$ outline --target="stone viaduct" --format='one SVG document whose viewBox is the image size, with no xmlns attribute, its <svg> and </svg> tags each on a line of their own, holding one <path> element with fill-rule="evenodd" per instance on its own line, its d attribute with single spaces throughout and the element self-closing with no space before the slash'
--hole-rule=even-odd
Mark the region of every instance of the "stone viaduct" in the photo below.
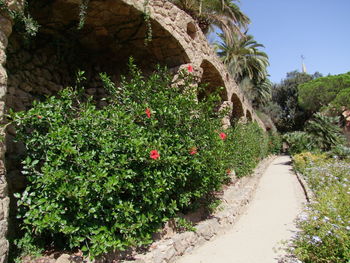
<svg viewBox="0 0 350 263">
<path fill-rule="evenodd" d="M 125 71 L 125 66 L 129 57 L 133 56 L 137 64 L 145 71 L 150 70 L 157 63 L 167 66 L 175 72 L 190 65 L 194 68 L 194 73 L 200 79 L 199 83 L 208 83 L 206 90 L 207 94 L 219 87 L 223 87 L 221 94 L 223 107 L 229 107 L 231 115 L 222 122 L 227 126 L 233 118 L 255 121 L 264 128 L 263 124 L 254 111 L 209 44 L 196 23 L 190 16 L 166 0 L 90 0 L 84 26 L 81 30 L 77 30 L 81 0 L 31 1 L 30 11 L 34 18 L 40 25 L 40 31 L 36 37 L 27 42 L 13 29 L 14 23 L 5 10 L 0 11 L 0 114 L 2 119 L 7 109 L 24 110 L 29 108 L 33 100 L 57 93 L 60 89 L 73 83 L 76 69 L 86 70 L 89 85 L 86 92 L 101 99 L 106 95 L 99 81 L 97 72 L 105 71 L 117 82 Z M 22 144 L 13 142 L 14 129 L 10 128 L 2 132 L 6 139 L 1 143 L 0 158 L 0 263 L 5 262 L 7 257 L 9 244 L 6 237 L 12 229 L 11 225 L 15 204 L 11 199 L 12 193 L 23 190 L 25 186 L 25 179 L 20 173 L 18 155 L 23 149 Z M 10 10 L 22 10 L 24 4 L 17 0 L 2 0 Z M 150 41 L 145 45 L 146 36 L 151 35 Z"/>
</svg>

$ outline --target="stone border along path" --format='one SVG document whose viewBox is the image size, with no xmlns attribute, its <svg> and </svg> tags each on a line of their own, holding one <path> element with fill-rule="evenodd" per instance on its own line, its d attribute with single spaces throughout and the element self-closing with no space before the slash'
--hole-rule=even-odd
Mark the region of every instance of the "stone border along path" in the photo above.
<svg viewBox="0 0 350 263">
<path fill-rule="evenodd" d="M 235 184 L 228 187 L 221 198 L 223 202 L 216 213 L 209 219 L 201 222 L 196 226 L 196 231 L 176 234 L 171 238 L 155 242 L 145 254 L 134 255 L 134 259 L 121 262 L 148 263 L 158 263 L 177 262 L 181 263 L 230 262 L 258 263 L 271 262 L 275 256 L 273 252 L 274 242 L 289 238 L 294 219 L 301 209 L 305 197 L 301 187 L 289 164 L 291 160 L 288 156 L 273 156 L 262 161 L 251 176 L 239 179 Z M 239 230 L 236 225 L 244 221 L 243 217 L 250 216 L 256 218 L 246 227 L 254 232 L 254 236 L 246 236 L 234 244 L 228 242 L 223 244 L 221 240 L 226 240 L 229 234 L 236 234 Z M 235 253 L 240 251 L 249 258 L 236 260 Z M 257 215 L 249 211 L 254 207 L 258 206 L 261 202 L 259 209 L 261 214 Z M 267 215 L 266 225 L 261 223 L 262 215 Z M 290 202 L 284 203 L 286 193 Z M 266 199 L 262 198 L 261 191 L 266 195 Z M 277 235 L 277 240 L 269 240 Z M 256 243 L 258 247 L 254 248 L 252 243 Z M 278 203 L 277 207 L 269 203 Z M 220 243 L 220 247 L 216 247 L 215 243 Z M 226 253 L 227 258 L 220 258 Z M 270 258 L 262 257 L 265 253 Z M 215 250 L 209 250 L 212 245 Z M 221 235 L 208 242 L 217 235 Z M 284 216 L 288 217 L 286 222 Z M 238 220 L 242 214 L 242 219 Z M 248 205 L 252 200 L 252 204 Z M 114 262 L 109 260 L 106 262 Z"/>
</svg>

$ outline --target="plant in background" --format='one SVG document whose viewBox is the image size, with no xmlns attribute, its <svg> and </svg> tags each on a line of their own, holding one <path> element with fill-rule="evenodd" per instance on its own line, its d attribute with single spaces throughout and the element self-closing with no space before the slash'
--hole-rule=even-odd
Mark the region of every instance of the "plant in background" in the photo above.
<svg viewBox="0 0 350 263">
<path fill-rule="evenodd" d="M 313 115 L 313 117 L 305 126 L 305 131 L 312 137 L 312 141 L 313 147 L 324 151 L 328 151 L 333 147 L 344 144 L 345 140 L 342 135 L 339 126 L 338 127 L 339 121 L 339 117 L 331 117 L 325 116 L 320 113 L 317 113 Z"/>
<path fill-rule="evenodd" d="M 305 125 L 305 132 L 298 131 L 284 134 L 283 139 L 289 144 L 289 152 L 293 154 L 300 153 L 304 151 L 329 151 L 335 147 L 340 146 L 345 144 L 345 139 L 340 130 L 338 126 L 339 117 L 331 117 L 325 116 L 320 113 L 317 113 L 312 116 L 314 117 Z"/>
<path fill-rule="evenodd" d="M 309 151 L 313 149 L 312 144 L 312 139 L 310 135 L 308 133 L 300 131 L 297 131 L 293 132 L 287 133 L 283 135 L 283 139 L 288 145 L 288 152 L 291 154 L 295 154 L 300 153 L 304 151 Z"/>
</svg>

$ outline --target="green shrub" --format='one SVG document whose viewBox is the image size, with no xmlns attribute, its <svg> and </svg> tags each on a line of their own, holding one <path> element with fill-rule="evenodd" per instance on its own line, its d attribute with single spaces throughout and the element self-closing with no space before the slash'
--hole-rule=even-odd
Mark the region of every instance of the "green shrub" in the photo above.
<svg viewBox="0 0 350 263">
<path fill-rule="evenodd" d="M 233 128 L 228 134 L 227 152 L 230 157 L 229 159 L 232 164 L 232 168 L 235 170 L 237 177 L 242 177 L 247 175 L 251 173 L 256 166 L 260 159 L 265 157 L 268 153 L 268 137 L 263 131 L 256 123 L 242 124 L 239 123 L 233 127 Z"/>
<path fill-rule="evenodd" d="M 312 150 L 311 141 L 311 137 L 308 133 L 299 131 L 297 131 L 293 132 L 287 133 L 283 135 L 283 139 L 288 145 L 288 152 L 291 154 L 295 154 L 300 153 L 304 151 L 308 151 Z"/>
<path fill-rule="evenodd" d="M 282 149 L 282 139 L 281 135 L 277 132 L 270 132 L 268 133 L 269 137 L 268 148 L 268 152 L 272 154 L 277 154 L 281 153 Z"/>
<path fill-rule="evenodd" d="M 344 144 L 346 139 L 342 136 L 341 131 L 339 127 L 339 117 L 331 117 L 325 116 L 320 113 L 315 113 L 310 121 L 306 124 L 305 129 L 306 132 L 311 135 L 312 139 L 311 140 L 312 147 L 317 148 L 324 151 L 328 151 L 333 147 Z"/>
<path fill-rule="evenodd" d="M 343 263 L 348 263 L 350 260 L 350 211 L 348 206 L 350 202 L 350 196 L 349 192 L 350 182 L 350 163 L 336 159 L 326 159 L 325 156 L 317 156 L 310 154 L 302 155 L 296 155 L 293 159 L 298 168 L 303 174 L 308 184 L 315 194 L 315 199 L 307 208 L 297 221 L 297 225 L 300 230 L 293 238 L 290 250 L 300 261 L 307 263 L 322 263 L 326 262 Z"/>
<path fill-rule="evenodd" d="M 219 95 L 212 95 L 201 101 L 197 101 L 197 92 L 189 72 L 181 72 L 182 85 L 173 86 L 172 77 L 162 68 L 146 79 L 134 65 L 130 63 L 130 79 L 123 78 L 121 86 L 117 88 L 104 73 L 100 75 L 109 94 L 107 106 L 98 109 L 91 98 L 85 98 L 82 87 L 68 88 L 43 102 L 35 102 L 32 109 L 26 112 L 11 113 L 13 120 L 17 127 L 17 138 L 25 144 L 26 152 L 23 158 L 23 172 L 30 183 L 22 194 L 18 194 L 19 216 L 23 221 L 21 226 L 25 234 L 20 244 L 22 248 L 32 250 L 34 245 L 67 249 L 80 248 L 93 257 L 111 250 L 147 244 L 152 241 L 151 236 L 163 223 L 198 204 L 212 200 L 212 193 L 219 190 L 228 179 L 228 169 L 234 169 L 239 176 L 247 175 L 267 152 L 266 136 L 257 124 L 242 125 L 223 131 L 221 127 L 221 114 L 212 111 L 220 99 Z M 81 83 L 83 78 L 81 73 L 77 83 Z"/>
<path fill-rule="evenodd" d="M 283 136 L 283 140 L 288 143 L 289 147 L 288 151 L 292 154 L 296 154 L 305 151 L 329 151 L 335 147 L 340 146 L 345 144 L 345 140 L 338 125 L 339 117 L 331 117 L 325 116 L 320 113 L 315 113 L 312 118 L 305 126 L 305 131 L 303 132 L 299 131 L 287 133 Z"/>
</svg>

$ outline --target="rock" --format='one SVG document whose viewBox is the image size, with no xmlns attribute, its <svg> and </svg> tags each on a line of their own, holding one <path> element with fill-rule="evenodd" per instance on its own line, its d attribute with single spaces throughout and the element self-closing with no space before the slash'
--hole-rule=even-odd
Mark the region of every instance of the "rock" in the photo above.
<svg viewBox="0 0 350 263">
<path fill-rule="evenodd" d="M 55 263 L 69 263 L 74 262 L 70 260 L 70 258 L 71 256 L 67 254 L 62 254 L 56 261 Z"/>
</svg>

